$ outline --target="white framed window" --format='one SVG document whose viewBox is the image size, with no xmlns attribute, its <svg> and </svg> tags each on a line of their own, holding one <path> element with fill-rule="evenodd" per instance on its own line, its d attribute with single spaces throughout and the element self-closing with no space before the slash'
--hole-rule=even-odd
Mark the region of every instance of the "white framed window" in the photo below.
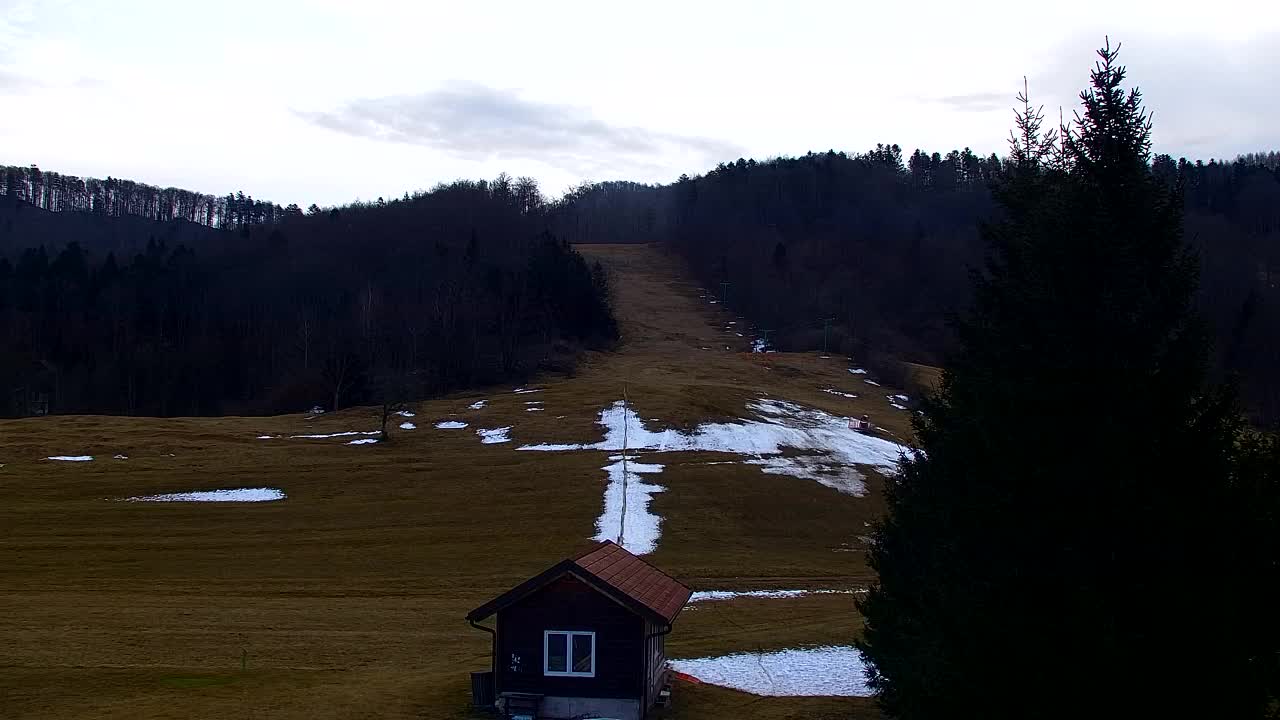
<svg viewBox="0 0 1280 720">
<path fill-rule="evenodd" d="M 544 633 L 544 676 L 594 677 L 596 665 L 595 660 L 595 633 L 586 631 L 574 631 L 548 630 Z"/>
</svg>

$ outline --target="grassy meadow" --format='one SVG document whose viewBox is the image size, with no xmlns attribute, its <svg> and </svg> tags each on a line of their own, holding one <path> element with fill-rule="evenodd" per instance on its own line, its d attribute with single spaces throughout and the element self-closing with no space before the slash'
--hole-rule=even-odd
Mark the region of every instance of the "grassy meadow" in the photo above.
<svg viewBox="0 0 1280 720">
<path fill-rule="evenodd" d="M 378 424 L 372 407 L 311 416 L 156 419 L 87 416 L 34 418 L 0 423 L 0 718 L 469 718 L 469 672 L 487 667 L 490 637 L 467 626 L 465 612 L 591 542 L 606 483 L 606 452 L 517 452 L 525 442 L 594 442 L 599 411 L 626 395 L 650 427 L 693 427 L 700 422 L 743 417 L 746 403 L 766 395 L 846 415 L 867 414 L 896 438 L 909 437 L 908 413 L 892 408 L 884 397 L 895 390 L 865 385 L 843 359 L 806 354 L 751 354 L 743 321 L 708 303 L 671 258 L 643 246 L 586 246 L 582 251 L 611 269 L 624 339 L 615 353 L 591 354 L 572 377 L 536 377 L 531 395 L 496 386 L 415 406 L 417 430 L 395 432 L 389 444 L 351 446 L 351 437 L 290 440 L 289 435 L 375 430 Z M 879 478 L 869 471 L 867 497 L 845 496 L 811 481 L 770 474 L 712 453 L 670 453 L 651 507 L 663 519 L 659 548 L 647 558 L 695 589 L 858 588 L 872 579 L 863 552 L 866 527 L 882 509 Z M 667 642 L 672 658 L 852 642 L 861 625 L 850 594 L 703 603 L 685 611 Z M 763 698 L 717 687 L 678 683 L 668 718 L 878 718 L 870 699 Z M 155 493 L 241 487 L 280 487 L 288 499 L 269 503 L 129 503 L 119 499 Z M 512 426 L 510 444 L 480 444 L 475 429 Z M 94 462 L 53 462 L 51 455 L 94 455 Z M 467 429 L 436 430 L 436 421 L 469 422 Z M 852 400 L 822 391 L 826 387 L 859 394 Z M 542 401 L 544 411 L 527 412 L 529 401 Z"/>
</svg>

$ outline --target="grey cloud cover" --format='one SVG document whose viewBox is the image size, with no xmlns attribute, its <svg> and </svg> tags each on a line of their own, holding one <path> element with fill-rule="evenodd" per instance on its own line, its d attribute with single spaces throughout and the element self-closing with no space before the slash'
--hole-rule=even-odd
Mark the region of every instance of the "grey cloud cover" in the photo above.
<svg viewBox="0 0 1280 720">
<path fill-rule="evenodd" d="M 25 75 L 0 68 L 0 91 L 23 91 L 41 87 L 42 83 L 35 79 Z"/>
<path fill-rule="evenodd" d="M 1147 109 L 1153 113 L 1154 152 L 1201 159 L 1234 157 L 1236 153 L 1273 149 L 1280 140 L 1273 118 L 1280 117 L 1280 94 L 1272 90 L 1280 86 L 1280 33 L 1268 31 L 1248 41 L 1211 43 L 1133 32 L 1122 38 L 1112 37 L 1112 44 L 1123 43 L 1119 61 L 1129 69 L 1126 87 L 1140 87 Z M 1049 54 L 1044 72 L 1031 82 L 1032 103 L 1046 102 L 1046 113 L 1056 121 L 1055 100 L 1063 106 L 1068 121 L 1080 106 L 1075 93 L 1087 86 L 1089 66 L 1097 59 L 1093 52 L 1103 40 L 1081 33 L 1064 40 Z"/>
<path fill-rule="evenodd" d="M 985 112 L 1013 107 L 1012 94 L 999 92 L 982 92 L 976 93 L 948 96 L 936 98 L 936 101 L 958 111 L 969 112 Z"/>
<path fill-rule="evenodd" d="M 517 92 L 476 85 L 457 85 L 418 94 L 359 99 L 331 111 L 295 111 L 295 114 L 319 126 L 358 137 L 426 146 L 468 158 L 497 157 L 526 158 L 577 171 L 593 172 L 602 169 L 600 159 L 610 159 L 610 167 L 648 165 L 653 158 L 671 153 L 695 154 L 710 162 L 736 158 L 741 150 L 729 142 L 610 124 L 593 116 L 587 108 L 531 100 L 520 97 Z"/>
</svg>

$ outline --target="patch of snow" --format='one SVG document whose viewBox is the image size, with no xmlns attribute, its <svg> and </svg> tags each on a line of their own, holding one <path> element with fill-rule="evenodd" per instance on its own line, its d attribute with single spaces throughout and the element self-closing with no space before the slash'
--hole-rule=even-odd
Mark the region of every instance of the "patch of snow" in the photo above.
<svg viewBox="0 0 1280 720">
<path fill-rule="evenodd" d="M 350 441 L 345 444 L 351 445 L 355 445 L 374 444 L 380 441 L 376 438 L 364 438 Z"/>
<path fill-rule="evenodd" d="M 323 439 L 361 435 L 369 436 L 376 435 L 380 435 L 380 431 L 346 431 L 337 433 L 325 434 L 295 435 L 289 437 L 292 439 Z"/>
<path fill-rule="evenodd" d="M 125 498 L 129 502 L 266 502 L 286 499 L 285 493 L 277 488 L 244 488 L 173 493 Z"/>
<path fill-rule="evenodd" d="M 823 392 L 851 399 L 859 397 L 856 394 L 844 392 L 833 388 L 824 388 Z"/>
<path fill-rule="evenodd" d="M 527 450 L 542 451 L 574 451 L 586 449 L 589 447 L 581 444 L 560 444 L 543 443 L 542 444 L 518 446 L 517 450 L 523 451 Z"/>
<path fill-rule="evenodd" d="M 403 430 L 413 430 L 417 429 L 416 423 L 406 421 L 400 424 L 399 428 Z"/>
<path fill-rule="evenodd" d="M 479 400 L 469 405 L 468 408 L 472 410 L 479 410 L 485 407 L 486 403 L 486 400 Z"/>
<path fill-rule="evenodd" d="M 469 425 L 465 422 L 457 421 L 442 421 L 435 424 L 436 429 L 460 429 L 465 428 Z"/>
<path fill-rule="evenodd" d="M 518 388 L 512 391 L 515 394 L 528 394 L 533 393 L 542 392 L 542 389 L 534 389 Z"/>
<path fill-rule="evenodd" d="M 718 301 L 714 300 L 710 300 L 709 303 L 712 304 L 718 304 Z"/>
<path fill-rule="evenodd" d="M 124 460 L 128 459 L 128 456 L 121 454 L 117 454 L 113 456 L 113 459 L 118 460 Z"/>
<path fill-rule="evenodd" d="M 543 411 L 546 409 L 542 407 L 532 406 L 534 407 L 525 407 L 526 412 L 530 412 Z"/>
<path fill-rule="evenodd" d="M 263 440 L 270 439 L 274 439 L 275 436 L 269 435 L 261 435 L 256 438 L 257 439 Z"/>
<path fill-rule="evenodd" d="M 86 462 L 95 460 L 93 456 L 81 455 L 83 456 L 50 456 L 45 459 L 55 461 L 80 462 Z"/>
<path fill-rule="evenodd" d="M 867 374 L 867 370 L 859 368 L 851 368 L 847 371 L 852 374 L 859 375 Z"/>
<path fill-rule="evenodd" d="M 664 452 L 706 451 L 731 453 L 750 456 L 745 462 L 761 466 L 765 473 L 786 475 L 813 480 L 848 494 L 861 495 L 866 491 L 856 465 L 867 465 L 887 473 L 896 472 L 899 458 L 907 449 L 895 443 L 848 429 L 847 419 L 788 402 L 766 399 L 750 404 L 749 408 L 763 418 L 736 422 L 704 424 L 687 433 L 674 429 L 652 431 L 620 401 L 601 411 L 598 423 L 604 430 L 604 438 L 600 442 L 581 444 L 536 444 L 519 446 L 518 450 L 544 451 L 595 450 L 622 450 L 625 429 L 628 449 Z M 782 457 L 784 447 L 806 452 Z"/>
<path fill-rule="evenodd" d="M 480 436 L 482 444 L 494 444 L 510 442 L 510 438 L 509 434 L 512 426 L 507 426 L 490 429 L 477 429 L 477 434 Z"/>
<path fill-rule="evenodd" d="M 890 405 L 894 408 L 900 410 L 906 410 L 909 409 L 905 406 L 897 403 L 891 402 Z"/>
<path fill-rule="evenodd" d="M 410 418 L 415 417 L 415 413 L 407 410 L 401 410 L 396 413 L 403 417 Z"/>
<path fill-rule="evenodd" d="M 542 401 L 525 401 L 524 405 L 528 406 L 535 405 L 541 405 L 545 403 Z"/>
<path fill-rule="evenodd" d="M 891 395 L 889 399 L 895 399 L 901 403 L 905 403 L 909 402 L 909 397 L 903 394 Z"/>
<path fill-rule="evenodd" d="M 818 696 L 869 697 L 874 694 L 867 681 L 867 667 L 861 653 L 852 646 L 825 646 L 805 649 L 792 649 L 761 653 L 742 653 L 723 656 L 671 660 L 670 665 L 675 671 L 695 677 L 705 683 L 727 687 L 762 696 Z"/>
<path fill-rule="evenodd" d="M 877 382 L 869 379 L 863 379 L 864 383 L 874 386 L 879 386 L 881 385 Z"/>
<path fill-rule="evenodd" d="M 614 462 L 603 467 L 608 475 L 609 483 L 605 490 L 603 510 L 596 523 L 596 541 L 613 540 L 634 554 L 641 555 L 654 552 L 659 537 L 661 518 L 649 510 L 652 494 L 666 490 L 663 486 L 644 482 L 640 475 L 661 473 L 664 465 L 639 463 L 629 458 L 625 463 L 620 455 L 609 458 Z"/>
<path fill-rule="evenodd" d="M 320 415 L 326 413 L 322 406 L 316 405 L 309 411 L 313 415 Z"/>
<path fill-rule="evenodd" d="M 715 590 L 694 592 L 689 599 L 690 603 L 727 600 L 744 597 L 751 598 L 782 599 L 802 597 L 810 595 L 835 594 L 853 594 L 853 590 L 838 590 L 830 589 L 808 590 L 796 589 L 794 590 L 771 590 L 737 591 Z"/>
<path fill-rule="evenodd" d="M 729 321 L 728 324 L 731 325 L 736 325 L 736 321 Z"/>
<path fill-rule="evenodd" d="M 803 479 L 811 480 L 842 493 L 860 497 L 865 495 L 866 488 L 863 475 L 853 468 L 830 462 L 821 456 L 772 456 L 743 460 L 744 464 L 759 466 L 764 474 L 783 475 Z"/>
<path fill-rule="evenodd" d="M 742 333 L 735 333 L 737 337 L 744 337 Z"/>
</svg>

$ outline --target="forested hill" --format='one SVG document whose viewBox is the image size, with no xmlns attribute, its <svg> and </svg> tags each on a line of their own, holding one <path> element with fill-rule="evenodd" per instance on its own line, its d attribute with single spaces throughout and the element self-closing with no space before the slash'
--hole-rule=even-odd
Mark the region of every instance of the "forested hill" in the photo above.
<svg viewBox="0 0 1280 720">
<path fill-rule="evenodd" d="M 106 179 L 86 178 L 42 170 L 34 166 L 0 166 L 0 196 L 22 201 L 36 208 L 53 212 L 85 213 L 110 217 L 133 217 L 164 222 L 179 220 L 212 228 L 226 229 L 258 224 L 269 224 L 288 217 L 303 214 L 296 204 L 285 207 L 255 199 L 241 192 L 218 196 L 171 187 L 163 188 L 136 181 L 111 177 Z M 319 208 L 312 205 L 309 211 L 318 212 Z"/>
<path fill-rule="evenodd" d="M 617 336 L 603 274 L 548 231 L 546 207 L 534 184 L 510 182 L 504 177 L 495 182 L 459 182 L 407 199 L 285 215 L 268 224 L 244 224 L 234 231 L 203 228 L 184 220 L 157 221 L 85 211 L 51 213 L 14 199 L 8 210 L 63 229 L 140 222 L 139 234 L 120 232 L 121 249 L 142 245 L 136 252 L 115 252 L 111 243 L 89 248 L 69 237 L 0 256 L 0 414 L 23 415 L 34 412 L 187 415 L 295 412 L 319 405 L 330 408 L 382 400 L 394 393 L 402 401 L 471 385 L 526 378 L 538 370 L 571 368 L 579 348 L 605 346 Z M 186 244 L 187 236 L 166 236 L 160 229 L 174 224 L 211 242 Z"/>
<path fill-rule="evenodd" d="M 225 243 L 229 233 L 181 219 L 162 221 L 131 215 L 116 216 L 86 212 L 52 212 L 37 207 L 15 196 L 0 196 L 0 256 L 8 256 L 27 248 L 43 246 L 50 250 L 58 250 L 73 240 L 83 247 L 101 253 L 114 252 L 120 255 L 131 255 L 144 249 L 150 240 L 164 243 L 171 247 L 182 245 L 192 248 L 201 248 L 212 243 Z"/>
<path fill-rule="evenodd" d="M 725 296 L 729 306 L 751 318 L 780 350 L 820 349 L 829 317 L 831 350 L 849 353 L 888 372 L 891 357 L 938 365 L 946 356 L 952 339 L 947 317 L 968 305 L 969 271 L 984 261 L 978 226 L 995 212 L 988 185 L 1004 171 L 1004 160 L 961 150 L 942 155 L 917 151 L 904 160 L 899 146 L 879 146 L 866 154 L 818 153 L 796 158 L 726 163 L 705 174 L 660 187 L 611 182 L 580 187 L 565 198 L 554 216 L 557 232 L 575 242 L 627 242 L 660 240 L 686 258 L 705 286 Z M 1246 155 L 1233 162 L 1190 162 L 1157 155 L 1150 170 L 1164 181 L 1185 187 L 1185 235 L 1202 256 L 1201 310 L 1214 327 L 1219 372 L 1240 374 L 1244 400 L 1260 420 L 1280 422 L 1280 152 Z"/>
</svg>

